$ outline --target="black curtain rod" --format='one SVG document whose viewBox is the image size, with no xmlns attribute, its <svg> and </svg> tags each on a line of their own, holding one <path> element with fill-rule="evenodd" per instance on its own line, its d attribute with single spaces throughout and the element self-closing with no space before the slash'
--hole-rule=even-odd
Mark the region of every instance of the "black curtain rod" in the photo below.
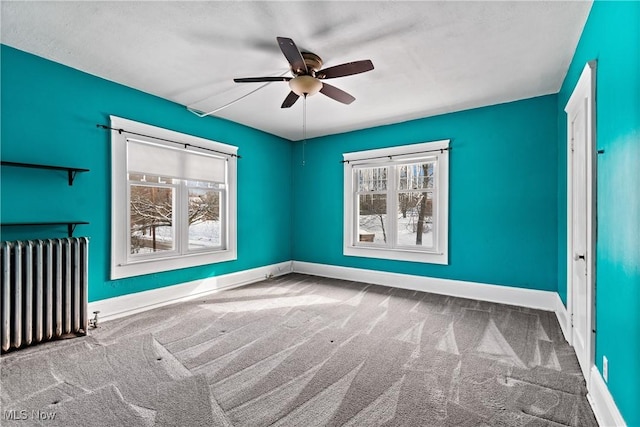
<svg viewBox="0 0 640 427">
<path fill-rule="evenodd" d="M 134 132 L 128 131 L 124 129 L 113 128 L 102 124 L 97 124 L 96 126 L 103 129 L 108 130 L 113 130 L 117 131 L 121 134 L 123 132 L 134 135 L 155 139 L 184 146 L 186 150 L 189 146 L 204 150 L 221 154 L 227 155 L 232 157 L 241 158 L 241 156 L 236 154 L 224 152 L 212 149 L 191 144 L 157 137 L 143 134 Z"/>
<path fill-rule="evenodd" d="M 437 149 L 421 151 L 417 152 L 405 153 L 394 156 L 393 155 L 381 156 L 366 158 L 358 159 L 352 161 L 357 161 L 357 162 L 365 160 L 370 160 L 386 158 L 390 159 L 390 160 L 397 156 L 403 156 L 415 154 L 418 154 L 434 152 L 440 152 L 441 154 L 445 151 L 449 151 L 453 148 L 452 147 L 449 147 L 445 148 Z M 341 163 L 349 163 L 353 160 L 342 160 Z"/>
</svg>

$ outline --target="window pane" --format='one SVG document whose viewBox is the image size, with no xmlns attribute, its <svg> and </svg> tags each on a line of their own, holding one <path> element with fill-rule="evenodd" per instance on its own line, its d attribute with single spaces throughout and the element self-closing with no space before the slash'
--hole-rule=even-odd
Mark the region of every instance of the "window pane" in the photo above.
<svg viewBox="0 0 640 427">
<path fill-rule="evenodd" d="M 131 173 L 131 171 L 128 175 L 129 180 L 132 181 L 151 183 L 174 184 L 174 180 L 173 178 L 154 175 L 143 174 L 137 173 Z"/>
<path fill-rule="evenodd" d="M 195 250 L 214 247 L 220 247 L 222 243 L 221 232 L 220 204 L 221 198 L 221 192 L 204 188 L 189 188 L 189 197 L 188 201 L 189 213 L 188 239 L 189 243 L 188 250 Z"/>
<path fill-rule="evenodd" d="M 435 162 L 420 162 L 422 163 L 407 164 L 398 166 L 398 182 L 400 190 L 433 188 L 433 179 Z"/>
<path fill-rule="evenodd" d="M 224 187 L 224 184 L 215 182 L 186 180 L 186 185 L 189 187 L 194 187 L 210 189 L 219 189 Z"/>
<path fill-rule="evenodd" d="M 398 193 L 398 199 L 397 244 L 400 246 L 420 246 L 424 248 L 429 248 L 434 246 L 433 230 L 433 204 L 433 192 L 410 191 Z"/>
<path fill-rule="evenodd" d="M 374 191 L 385 191 L 387 188 L 387 167 L 380 167 L 378 168 L 364 168 L 356 169 L 357 187 L 357 192 Z"/>
<path fill-rule="evenodd" d="M 386 243 L 387 209 L 387 202 L 385 194 L 359 194 L 358 218 L 359 222 L 358 241 L 361 242 Z"/>
<path fill-rule="evenodd" d="M 131 184 L 130 189 L 131 198 L 130 211 L 130 219 L 131 227 L 130 231 L 131 241 L 130 254 L 138 254 L 171 251 L 175 250 L 175 239 L 173 222 L 174 188 L 159 187 Z"/>
</svg>

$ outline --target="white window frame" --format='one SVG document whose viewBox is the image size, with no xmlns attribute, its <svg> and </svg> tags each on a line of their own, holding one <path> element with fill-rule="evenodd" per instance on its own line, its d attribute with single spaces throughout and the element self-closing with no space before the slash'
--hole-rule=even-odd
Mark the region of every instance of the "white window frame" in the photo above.
<svg viewBox="0 0 640 427">
<path fill-rule="evenodd" d="M 449 200 L 449 140 L 436 141 L 386 148 L 347 153 L 343 153 L 344 169 L 344 206 L 343 255 L 350 256 L 376 258 L 448 265 L 448 222 Z M 436 162 L 434 178 L 435 182 L 434 200 L 435 206 L 434 247 L 428 249 L 395 245 L 396 222 L 393 213 L 398 211 L 395 199 L 398 193 L 394 166 L 427 160 Z M 388 244 L 384 246 L 377 244 L 358 242 L 358 234 L 359 222 L 357 216 L 355 170 L 364 167 L 381 167 L 389 166 L 387 189 L 387 228 L 392 231 Z"/>
<path fill-rule="evenodd" d="M 110 276 L 112 280 L 116 279 L 228 261 L 237 259 L 237 147 L 206 139 L 110 115 L 112 129 L 123 129 L 122 133 L 117 130 L 111 130 L 111 261 Z M 221 235 L 223 240 L 221 248 L 190 251 L 184 238 L 188 233 L 188 227 L 179 227 L 179 223 L 174 222 L 175 234 L 183 234 L 183 245 L 174 251 L 160 252 L 152 256 L 130 256 L 129 203 L 129 188 L 127 158 L 127 139 L 133 139 L 174 148 L 178 145 L 162 140 L 174 141 L 219 152 L 213 154 L 226 159 L 226 180 L 222 197 L 227 200 L 225 205 L 221 199 L 221 210 L 220 215 L 223 219 Z M 175 205 L 174 215 L 186 215 L 184 207 Z M 174 186 L 176 192 L 188 191 L 185 183 Z"/>
</svg>

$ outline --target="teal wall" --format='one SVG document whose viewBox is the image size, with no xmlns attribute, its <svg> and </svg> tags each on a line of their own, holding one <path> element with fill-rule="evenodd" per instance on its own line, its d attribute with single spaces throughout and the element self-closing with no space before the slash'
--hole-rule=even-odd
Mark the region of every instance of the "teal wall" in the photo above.
<svg viewBox="0 0 640 427">
<path fill-rule="evenodd" d="M 289 215 L 291 207 L 291 142 L 238 124 L 214 118 L 198 118 L 182 106 L 2 45 L 1 50 L 1 160 L 82 167 L 92 170 L 78 176 L 72 188 L 66 184 L 66 173 L 2 167 L 1 222 L 66 220 L 71 219 L 89 221 L 90 225 L 78 226 L 75 236 L 90 236 L 90 278 L 89 297 L 92 301 L 266 265 L 291 260 Z M 238 162 L 238 259 L 234 261 L 114 281 L 109 281 L 110 233 L 110 133 L 96 128 L 97 123 L 107 124 L 110 114 L 238 146 L 242 158 Z M 65 237 L 65 228 L 16 228 L 2 227 L 2 240 Z"/>
<path fill-rule="evenodd" d="M 305 166 L 302 165 L 303 142 L 294 146 L 293 165 L 294 181 L 292 250 L 294 260 L 384 271 L 553 291 L 557 289 L 557 257 L 556 250 L 557 228 L 557 170 L 557 100 L 555 95 L 526 100 L 309 140 L 304 146 Z M 343 234 L 343 178 L 342 153 L 377 148 L 430 141 L 451 138 L 450 175 L 449 266 L 342 256 Z"/>
<path fill-rule="evenodd" d="M 602 357 L 607 356 L 609 363 L 609 389 L 628 426 L 640 426 L 640 2 L 605 2 L 595 1 L 574 57 L 558 96 L 558 161 L 559 179 L 558 216 L 561 220 L 558 229 L 558 273 L 559 293 L 566 302 L 566 205 L 566 118 L 564 108 L 587 61 L 597 59 L 596 88 L 596 146 L 605 152 L 597 157 L 596 328 L 596 364 L 602 373 Z"/>
</svg>

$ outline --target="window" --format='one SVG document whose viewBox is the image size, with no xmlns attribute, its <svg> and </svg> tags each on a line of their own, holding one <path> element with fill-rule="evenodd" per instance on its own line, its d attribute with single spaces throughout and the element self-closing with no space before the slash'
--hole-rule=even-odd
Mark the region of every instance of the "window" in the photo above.
<svg viewBox="0 0 640 427">
<path fill-rule="evenodd" d="M 448 168 L 449 140 L 444 140 L 419 144 L 349 153 L 344 153 L 344 255 L 413 261 L 448 265 Z"/>
<path fill-rule="evenodd" d="M 115 279 L 236 259 L 236 147 L 112 116 L 111 127 L 122 131 L 112 130 L 112 197 L 111 278 Z"/>
</svg>

